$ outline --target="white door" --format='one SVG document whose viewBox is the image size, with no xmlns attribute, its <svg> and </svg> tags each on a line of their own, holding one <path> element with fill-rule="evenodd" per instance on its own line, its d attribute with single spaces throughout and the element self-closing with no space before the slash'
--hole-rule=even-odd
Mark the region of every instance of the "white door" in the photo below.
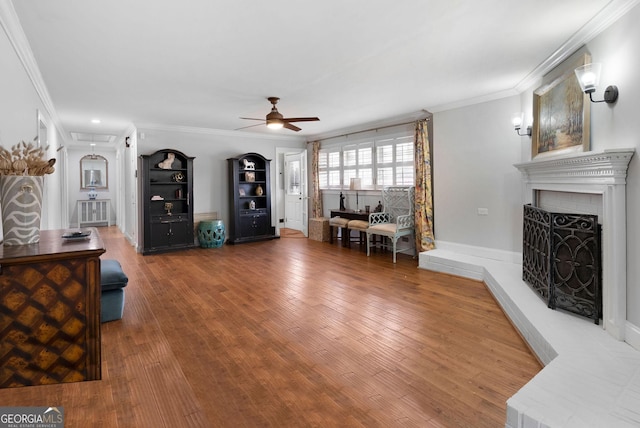
<svg viewBox="0 0 640 428">
<path fill-rule="evenodd" d="M 307 237 L 307 209 L 308 205 L 307 200 L 307 183 L 306 160 L 306 150 L 299 153 L 287 153 L 284 155 L 285 163 L 285 226 L 287 228 L 302 231 Z"/>
</svg>

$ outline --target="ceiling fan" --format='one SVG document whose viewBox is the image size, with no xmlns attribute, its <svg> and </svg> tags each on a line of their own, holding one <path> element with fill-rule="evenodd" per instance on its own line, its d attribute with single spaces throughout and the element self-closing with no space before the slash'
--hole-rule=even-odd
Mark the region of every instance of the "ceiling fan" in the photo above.
<svg viewBox="0 0 640 428">
<path fill-rule="evenodd" d="M 268 101 L 273 105 L 270 113 L 266 115 L 266 119 L 250 118 L 242 117 L 240 119 L 265 121 L 266 126 L 272 129 L 276 129 L 285 128 L 297 132 L 302 129 L 290 123 L 292 122 L 315 121 L 319 121 L 319 117 L 309 117 L 287 118 L 277 111 L 276 105 L 279 101 L 279 97 L 267 97 Z M 237 129 L 243 129 L 254 126 L 260 126 L 258 125 L 250 125 L 250 126 Z"/>
</svg>

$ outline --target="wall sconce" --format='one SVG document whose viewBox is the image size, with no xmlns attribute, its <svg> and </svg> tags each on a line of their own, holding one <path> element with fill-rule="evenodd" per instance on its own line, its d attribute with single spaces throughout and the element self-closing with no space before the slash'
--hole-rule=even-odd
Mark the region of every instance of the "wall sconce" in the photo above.
<svg viewBox="0 0 640 428">
<path fill-rule="evenodd" d="M 595 103 L 600 102 L 613 103 L 617 100 L 618 94 L 618 90 L 615 85 L 611 85 L 606 88 L 604 94 L 604 100 L 593 100 L 592 95 L 599 83 L 601 68 L 601 63 L 593 63 L 581 66 L 575 69 L 575 73 L 583 92 L 588 93 L 591 101 Z"/>
<path fill-rule="evenodd" d="M 526 131 L 525 133 L 520 133 L 520 129 L 522 128 L 523 118 L 523 113 L 518 112 L 520 113 L 515 113 L 512 117 L 512 123 L 514 127 L 515 130 L 519 136 L 527 136 L 531 137 L 532 135 L 532 128 L 531 126 L 527 126 Z"/>
</svg>

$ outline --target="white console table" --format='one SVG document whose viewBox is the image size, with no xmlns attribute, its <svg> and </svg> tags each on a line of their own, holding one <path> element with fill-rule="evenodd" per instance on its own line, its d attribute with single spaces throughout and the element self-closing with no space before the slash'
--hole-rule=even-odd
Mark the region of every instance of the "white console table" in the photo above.
<svg viewBox="0 0 640 428">
<path fill-rule="evenodd" d="M 107 223 L 107 226 L 110 226 L 110 200 L 104 199 L 96 199 L 94 200 L 78 200 L 78 227 L 87 224 Z"/>
</svg>

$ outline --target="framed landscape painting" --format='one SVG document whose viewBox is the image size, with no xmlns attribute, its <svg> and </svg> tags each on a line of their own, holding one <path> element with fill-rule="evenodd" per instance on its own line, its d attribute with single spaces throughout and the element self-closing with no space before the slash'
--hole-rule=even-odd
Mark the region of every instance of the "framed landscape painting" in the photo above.
<svg viewBox="0 0 640 428">
<path fill-rule="evenodd" d="M 590 143 L 590 103 L 589 96 L 582 91 L 574 72 L 575 68 L 590 62 L 590 55 L 585 53 L 576 58 L 571 58 L 559 66 L 550 82 L 546 83 L 535 91 L 533 95 L 533 109 L 534 119 L 532 133 L 532 159 L 539 156 L 558 155 L 573 152 L 588 151 Z"/>
</svg>

